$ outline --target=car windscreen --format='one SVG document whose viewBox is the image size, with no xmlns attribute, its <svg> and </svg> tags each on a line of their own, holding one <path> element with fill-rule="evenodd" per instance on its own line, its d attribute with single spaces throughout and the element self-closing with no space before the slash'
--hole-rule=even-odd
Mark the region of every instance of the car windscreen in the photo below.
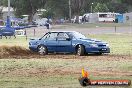
<svg viewBox="0 0 132 88">
<path fill-rule="evenodd" d="M 42 39 L 52 40 L 56 40 L 58 32 L 57 34 L 57 32 L 53 32 L 51 33 L 46 33 L 41 39 L 40 37 L 40 41 Z"/>
<path fill-rule="evenodd" d="M 50 33 L 45 33 L 47 34 L 43 34 L 45 35 L 41 37 L 40 40 L 42 39 L 46 39 L 49 34 Z"/>
<path fill-rule="evenodd" d="M 72 38 L 81 39 L 86 39 L 86 37 L 80 33 L 78 32 L 71 32 L 69 33 Z"/>
</svg>

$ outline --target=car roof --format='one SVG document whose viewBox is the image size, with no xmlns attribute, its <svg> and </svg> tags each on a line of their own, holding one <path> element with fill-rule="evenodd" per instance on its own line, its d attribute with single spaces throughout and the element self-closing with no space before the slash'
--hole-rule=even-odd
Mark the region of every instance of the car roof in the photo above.
<svg viewBox="0 0 132 88">
<path fill-rule="evenodd" d="M 75 31 L 50 31 L 50 33 L 55 32 L 66 32 L 64 33 L 69 32 L 77 32 Z"/>
</svg>

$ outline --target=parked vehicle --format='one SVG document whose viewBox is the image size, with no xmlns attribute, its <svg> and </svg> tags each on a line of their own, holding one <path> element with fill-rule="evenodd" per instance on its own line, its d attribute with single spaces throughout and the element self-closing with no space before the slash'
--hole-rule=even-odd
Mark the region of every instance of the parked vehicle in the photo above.
<svg viewBox="0 0 132 88">
<path fill-rule="evenodd" d="M 58 31 L 60 32 L 54 31 L 56 32 L 49 32 L 45 34 L 42 38 L 38 39 L 30 39 L 29 44 L 29 49 L 33 51 L 35 51 L 42 55 L 45 55 L 49 53 L 56 52 L 72 53 L 76 53 L 76 54 L 81 56 L 86 54 L 89 53 L 101 54 L 104 53 L 110 53 L 109 43 L 108 45 L 108 43 L 93 39 L 87 38 L 85 36 L 78 32 L 72 31 L 73 32 L 67 31 L 68 32 L 64 31 L 65 32 L 61 31 Z"/>
<path fill-rule="evenodd" d="M 7 38 L 7 36 L 11 36 L 9 37 L 14 36 L 16 39 L 15 33 L 15 29 L 11 27 L 9 15 L 7 18 L 6 26 L 5 27 L 1 27 L 0 30 L 0 37 L 1 39 L 3 35 L 4 36 Z"/>
</svg>

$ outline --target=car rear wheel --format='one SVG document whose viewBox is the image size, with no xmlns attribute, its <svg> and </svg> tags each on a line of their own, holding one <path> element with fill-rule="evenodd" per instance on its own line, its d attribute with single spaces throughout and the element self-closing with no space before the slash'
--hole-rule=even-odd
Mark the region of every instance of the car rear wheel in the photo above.
<svg viewBox="0 0 132 88">
<path fill-rule="evenodd" d="M 46 47 L 41 45 L 41 46 L 38 47 L 38 53 L 41 55 L 47 55 L 48 53 L 48 51 Z"/>
<path fill-rule="evenodd" d="M 85 49 L 83 45 L 78 45 L 77 51 L 77 55 L 82 56 L 85 54 Z"/>
</svg>

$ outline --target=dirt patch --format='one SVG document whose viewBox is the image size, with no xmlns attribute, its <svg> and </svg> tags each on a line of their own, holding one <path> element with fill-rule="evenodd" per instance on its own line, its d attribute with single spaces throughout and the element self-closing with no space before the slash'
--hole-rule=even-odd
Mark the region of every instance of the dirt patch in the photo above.
<svg viewBox="0 0 132 88">
<path fill-rule="evenodd" d="M 16 56 L 27 56 L 33 54 L 31 51 L 25 48 L 18 46 L 0 46 L 0 58 L 6 58 Z"/>
<path fill-rule="evenodd" d="M 0 71 L 1 76 L 2 75 L 13 76 L 21 76 L 30 77 L 35 76 L 39 77 L 46 76 L 61 75 L 80 75 L 81 77 L 81 71 L 70 71 L 63 69 L 51 69 L 53 70 L 49 69 L 50 70 L 46 69 L 38 68 L 33 68 L 27 69 L 29 68 L 25 69 L 27 68 L 23 69 L 18 69 L 14 68 L 16 69 L 9 69 L 4 71 Z M 101 71 L 90 71 L 89 74 L 95 76 L 125 76 L 132 77 L 132 71 L 127 72 L 119 71 L 105 71 L 99 72 Z"/>
</svg>

